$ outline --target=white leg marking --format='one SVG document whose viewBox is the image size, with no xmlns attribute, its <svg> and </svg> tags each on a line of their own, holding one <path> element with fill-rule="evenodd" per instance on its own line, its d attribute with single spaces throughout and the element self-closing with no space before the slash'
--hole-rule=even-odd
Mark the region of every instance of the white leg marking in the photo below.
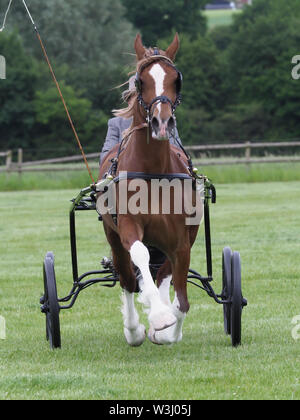
<svg viewBox="0 0 300 420">
<path fill-rule="evenodd" d="M 136 241 L 132 246 L 130 250 L 130 255 L 133 262 L 140 270 L 143 281 L 139 283 L 141 291 L 140 298 L 140 302 L 149 307 L 148 319 L 154 330 L 162 330 L 176 323 L 177 320 L 169 307 L 161 301 L 159 292 L 153 281 L 149 267 L 150 256 L 147 248 L 142 242 Z"/>
<path fill-rule="evenodd" d="M 166 304 L 167 306 L 171 307 L 170 294 L 170 284 L 172 279 L 172 275 L 170 275 L 165 278 L 162 281 L 159 287 L 159 291 L 162 302 Z"/>
<path fill-rule="evenodd" d="M 150 327 L 149 333 L 148 335 L 151 341 L 157 344 L 171 344 L 176 343 L 182 340 L 182 330 L 183 324 L 186 314 L 181 312 L 179 309 L 179 302 L 176 294 L 172 306 L 172 310 L 177 319 L 176 324 L 162 331 L 155 331 Z"/>
<path fill-rule="evenodd" d="M 146 331 L 145 326 L 139 323 L 139 317 L 134 304 L 134 293 L 130 293 L 124 289 L 124 293 L 122 295 L 123 306 L 122 309 L 124 324 L 124 334 L 129 345 L 134 346 L 140 346 L 144 342 L 146 335 Z"/>
<path fill-rule="evenodd" d="M 176 342 L 181 341 L 182 339 L 182 329 L 184 320 L 186 316 L 186 313 L 181 312 L 179 308 L 180 308 L 179 300 L 178 299 L 177 294 L 175 294 L 175 296 L 172 307 L 173 312 L 177 319 L 177 323 L 174 330 L 174 335 Z"/>
</svg>

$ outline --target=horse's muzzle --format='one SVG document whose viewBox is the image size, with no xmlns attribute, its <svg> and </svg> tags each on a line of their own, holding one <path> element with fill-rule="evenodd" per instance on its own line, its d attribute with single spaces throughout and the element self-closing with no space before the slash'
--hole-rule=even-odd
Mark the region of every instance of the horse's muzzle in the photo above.
<svg viewBox="0 0 300 420">
<path fill-rule="evenodd" d="M 166 120 L 161 121 L 159 117 L 153 116 L 152 121 L 151 119 L 152 135 L 153 137 L 159 140 L 168 140 L 173 132 L 174 132 L 175 126 L 175 120 L 173 116 L 171 116 Z"/>
</svg>

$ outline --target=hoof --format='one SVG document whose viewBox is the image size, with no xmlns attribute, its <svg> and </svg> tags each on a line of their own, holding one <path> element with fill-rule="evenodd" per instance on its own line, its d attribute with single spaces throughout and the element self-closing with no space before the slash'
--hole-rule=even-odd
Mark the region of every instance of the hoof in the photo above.
<svg viewBox="0 0 300 420">
<path fill-rule="evenodd" d="M 150 314 L 149 321 L 155 331 L 161 331 L 172 326 L 177 323 L 177 318 L 169 311 L 165 312 L 161 312 L 152 316 Z"/>
<path fill-rule="evenodd" d="M 127 342 L 130 346 L 135 347 L 142 345 L 145 340 L 146 336 L 146 330 L 144 325 L 139 325 L 138 329 L 131 330 L 124 327 L 124 334 Z"/>
<path fill-rule="evenodd" d="M 175 343 L 178 343 L 182 338 L 182 334 L 176 336 L 176 330 L 175 332 L 176 327 L 172 326 L 160 331 L 154 330 L 155 329 L 151 326 L 148 333 L 148 337 L 150 341 L 154 344 L 159 345 L 171 345 Z"/>
<path fill-rule="evenodd" d="M 154 344 L 158 345 L 162 345 L 162 343 L 157 342 L 155 336 L 156 331 L 151 327 L 150 328 L 148 334 L 148 339 Z"/>
</svg>

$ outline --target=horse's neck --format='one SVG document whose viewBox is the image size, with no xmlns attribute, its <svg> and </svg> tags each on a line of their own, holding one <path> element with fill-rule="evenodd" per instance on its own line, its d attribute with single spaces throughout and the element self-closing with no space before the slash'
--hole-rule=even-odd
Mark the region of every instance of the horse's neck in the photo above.
<svg viewBox="0 0 300 420">
<path fill-rule="evenodd" d="M 149 133 L 147 134 L 148 127 L 135 132 L 131 141 L 131 150 L 132 148 L 131 156 L 135 156 L 134 161 L 130 163 L 139 168 L 138 171 L 150 173 L 168 173 L 170 170 L 170 144 L 168 140 L 157 140 L 152 138 L 151 128 L 149 128 Z"/>
<path fill-rule="evenodd" d="M 144 128 L 138 129 L 132 133 L 122 157 L 119 163 L 119 170 L 150 173 L 167 173 L 171 172 L 170 142 L 167 139 L 162 141 L 154 139 L 153 140 L 151 128 Z M 131 128 L 138 127 L 145 123 L 145 117 L 138 103 L 136 103 Z"/>
</svg>

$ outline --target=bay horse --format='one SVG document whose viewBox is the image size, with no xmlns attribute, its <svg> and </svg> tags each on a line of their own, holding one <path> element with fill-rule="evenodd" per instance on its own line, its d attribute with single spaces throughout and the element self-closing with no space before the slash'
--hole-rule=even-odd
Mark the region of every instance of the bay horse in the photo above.
<svg viewBox="0 0 300 420">
<path fill-rule="evenodd" d="M 187 277 L 189 268 L 191 248 L 197 235 L 199 224 L 186 225 L 186 213 L 177 214 L 174 210 L 174 202 L 170 208 L 170 214 L 163 214 L 160 202 L 158 214 L 151 214 L 151 195 L 149 191 L 149 210 L 147 214 L 121 214 L 118 194 L 122 180 L 119 176 L 123 171 L 134 176 L 125 181 L 129 189 L 134 177 L 143 178 L 149 184 L 151 179 L 158 178 L 179 179 L 182 184 L 185 179 L 192 177 L 190 162 L 184 150 L 170 144 L 168 139 L 175 126 L 175 110 L 181 99 L 180 93 L 182 77 L 173 62 L 179 47 L 179 38 L 177 33 L 166 51 L 156 48 L 144 48 L 140 34 L 135 37 L 136 64 L 136 93 L 132 102 L 128 107 L 114 112 L 116 116 L 127 118 L 133 117 L 132 125 L 127 133 L 125 145 L 116 146 L 106 156 L 100 168 L 99 180 L 103 179 L 110 172 L 116 177 L 117 203 L 117 213 L 115 219 L 109 214 L 103 215 L 104 230 L 112 251 L 113 263 L 118 274 L 123 292 L 123 307 L 124 333 L 129 346 L 139 346 L 145 341 L 146 329 L 140 322 L 134 301 L 134 294 L 137 288 L 137 277 L 140 294 L 139 301 L 143 304 L 148 315 L 149 326 L 148 337 L 154 344 L 170 344 L 178 342 L 182 339 L 182 328 L 184 319 L 189 309 L 187 290 Z M 166 260 L 157 273 L 157 287 L 152 277 L 149 266 L 149 252 L 147 246 L 154 246 L 166 255 Z M 172 280 L 175 292 L 175 300 L 171 303 L 169 291 Z M 134 266 L 139 269 L 140 275 L 136 276 Z M 202 219 L 203 209 L 201 200 L 200 209 Z M 193 204 L 197 192 L 193 191 Z M 129 191 L 128 200 L 133 195 Z"/>
</svg>

